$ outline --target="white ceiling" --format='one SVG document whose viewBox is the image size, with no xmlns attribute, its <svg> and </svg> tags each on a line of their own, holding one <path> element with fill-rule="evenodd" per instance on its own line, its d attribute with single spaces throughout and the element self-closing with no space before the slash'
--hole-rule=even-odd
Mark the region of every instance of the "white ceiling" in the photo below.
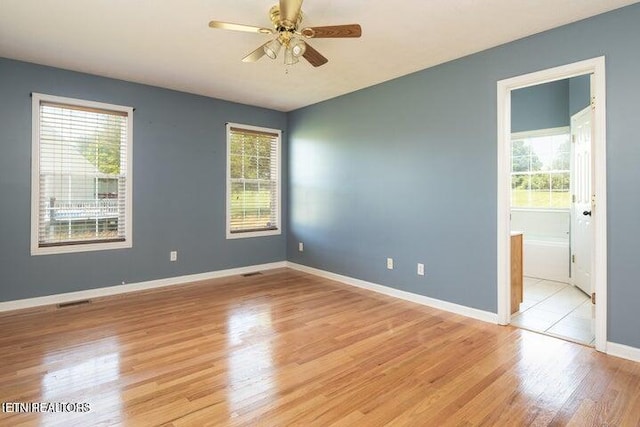
<svg viewBox="0 0 640 427">
<path fill-rule="evenodd" d="M 364 28 L 361 39 L 311 39 L 310 44 L 330 60 L 326 65 L 316 68 L 304 61 L 286 68 L 279 57 L 275 62 L 265 56 L 256 63 L 242 63 L 241 58 L 268 40 L 269 36 L 207 28 L 211 19 L 269 27 L 268 11 L 276 0 L 0 0 L 0 56 L 157 86 L 284 111 L 290 111 L 539 32 L 637 2 L 630 0 L 408 0 L 399 1 L 345 0 L 306 0 L 303 5 L 305 15 L 304 26 L 315 26 L 358 23 Z"/>
</svg>

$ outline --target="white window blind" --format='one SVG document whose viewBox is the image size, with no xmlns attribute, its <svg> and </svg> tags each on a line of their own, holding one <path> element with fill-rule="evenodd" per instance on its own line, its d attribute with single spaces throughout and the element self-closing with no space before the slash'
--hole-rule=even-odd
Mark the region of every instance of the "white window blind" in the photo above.
<svg viewBox="0 0 640 427">
<path fill-rule="evenodd" d="M 34 94 L 34 112 L 38 113 L 34 141 L 36 149 L 37 189 L 37 210 L 37 248 L 43 248 L 123 242 L 129 238 L 130 223 L 130 188 L 128 175 L 130 156 L 130 123 L 132 108 L 113 106 Z"/>
<path fill-rule="evenodd" d="M 243 125 L 227 124 L 228 156 L 227 234 L 228 238 L 280 233 L 279 192 L 280 181 L 279 176 L 280 131 Z"/>
</svg>

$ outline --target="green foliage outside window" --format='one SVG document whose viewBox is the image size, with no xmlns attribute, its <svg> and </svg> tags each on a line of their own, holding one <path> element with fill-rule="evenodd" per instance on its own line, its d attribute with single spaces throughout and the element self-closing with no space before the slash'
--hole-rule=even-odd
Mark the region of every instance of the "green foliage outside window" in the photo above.
<svg viewBox="0 0 640 427">
<path fill-rule="evenodd" d="M 522 208 L 570 208 L 570 140 L 568 132 L 549 136 L 537 136 L 525 137 L 512 140 L 512 155 L 511 206 Z"/>
<path fill-rule="evenodd" d="M 230 225 L 232 231 L 245 229 L 254 230 L 263 229 L 267 230 L 275 227 L 276 199 L 277 176 L 274 135 L 267 133 L 233 131 L 230 135 L 229 159 L 230 177 Z"/>
</svg>

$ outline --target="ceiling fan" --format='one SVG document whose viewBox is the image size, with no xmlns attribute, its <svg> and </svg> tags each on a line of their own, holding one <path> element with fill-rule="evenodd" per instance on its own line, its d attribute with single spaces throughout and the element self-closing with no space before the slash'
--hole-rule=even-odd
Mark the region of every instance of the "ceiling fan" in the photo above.
<svg viewBox="0 0 640 427">
<path fill-rule="evenodd" d="M 302 55 L 313 67 L 318 67 L 328 62 L 326 58 L 307 43 L 305 39 L 318 38 L 355 38 L 361 36 L 361 28 L 359 24 L 355 24 L 315 27 L 301 27 L 303 16 L 301 8 L 303 0 L 279 0 L 279 4 L 272 7 L 269 12 L 269 16 L 273 24 L 274 29 L 219 21 L 209 21 L 209 27 L 214 28 L 238 31 L 251 32 L 268 35 L 276 35 L 275 38 L 265 43 L 243 58 L 242 62 L 254 62 L 266 55 L 272 59 L 276 59 L 280 50 L 284 47 L 284 63 L 289 66 L 298 62 Z"/>
</svg>

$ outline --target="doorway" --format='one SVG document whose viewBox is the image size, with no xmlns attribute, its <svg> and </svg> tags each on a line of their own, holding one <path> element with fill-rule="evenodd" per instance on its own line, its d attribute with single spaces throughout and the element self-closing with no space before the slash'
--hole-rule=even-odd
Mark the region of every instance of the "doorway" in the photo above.
<svg viewBox="0 0 640 427">
<path fill-rule="evenodd" d="M 579 226 L 583 227 L 581 237 L 591 243 L 591 248 L 583 246 L 579 256 L 582 257 L 581 287 L 595 295 L 595 348 L 600 351 L 606 351 L 606 216 L 605 97 L 604 58 L 602 57 L 512 78 L 498 82 L 498 272 L 498 318 L 500 324 L 511 324 L 511 256 L 512 154 L 512 91 L 585 75 L 592 75 L 591 94 L 588 122 L 591 139 L 583 139 L 581 149 L 587 147 L 591 149 L 591 158 L 582 157 L 583 161 L 589 162 L 591 174 L 588 178 L 582 177 L 588 184 L 579 189 L 586 196 L 581 198 L 579 203 L 572 203 L 572 212 L 576 214 L 571 220 L 575 227 Z M 574 277 L 578 275 L 573 267 L 571 274 L 567 270 L 568 281 L 575 285 Z M 578 164 L 571 175 L 580 173 Z M 548 179 L 563 180 L 558 176 L 549 176 Z M 579 117 L 575 120 L 582 119 L 584 128 L 585 117 Z M 570 191 L 575 197 L 575 187 Z M 572 155 L 575 144 L 571 143 Z M 576 181 L 581 177 L 572 176 Z M 572 248 L 571 255 L 576 255 Z M 589 256 L 588 262 L 583 257 Z"/>
</svg>

